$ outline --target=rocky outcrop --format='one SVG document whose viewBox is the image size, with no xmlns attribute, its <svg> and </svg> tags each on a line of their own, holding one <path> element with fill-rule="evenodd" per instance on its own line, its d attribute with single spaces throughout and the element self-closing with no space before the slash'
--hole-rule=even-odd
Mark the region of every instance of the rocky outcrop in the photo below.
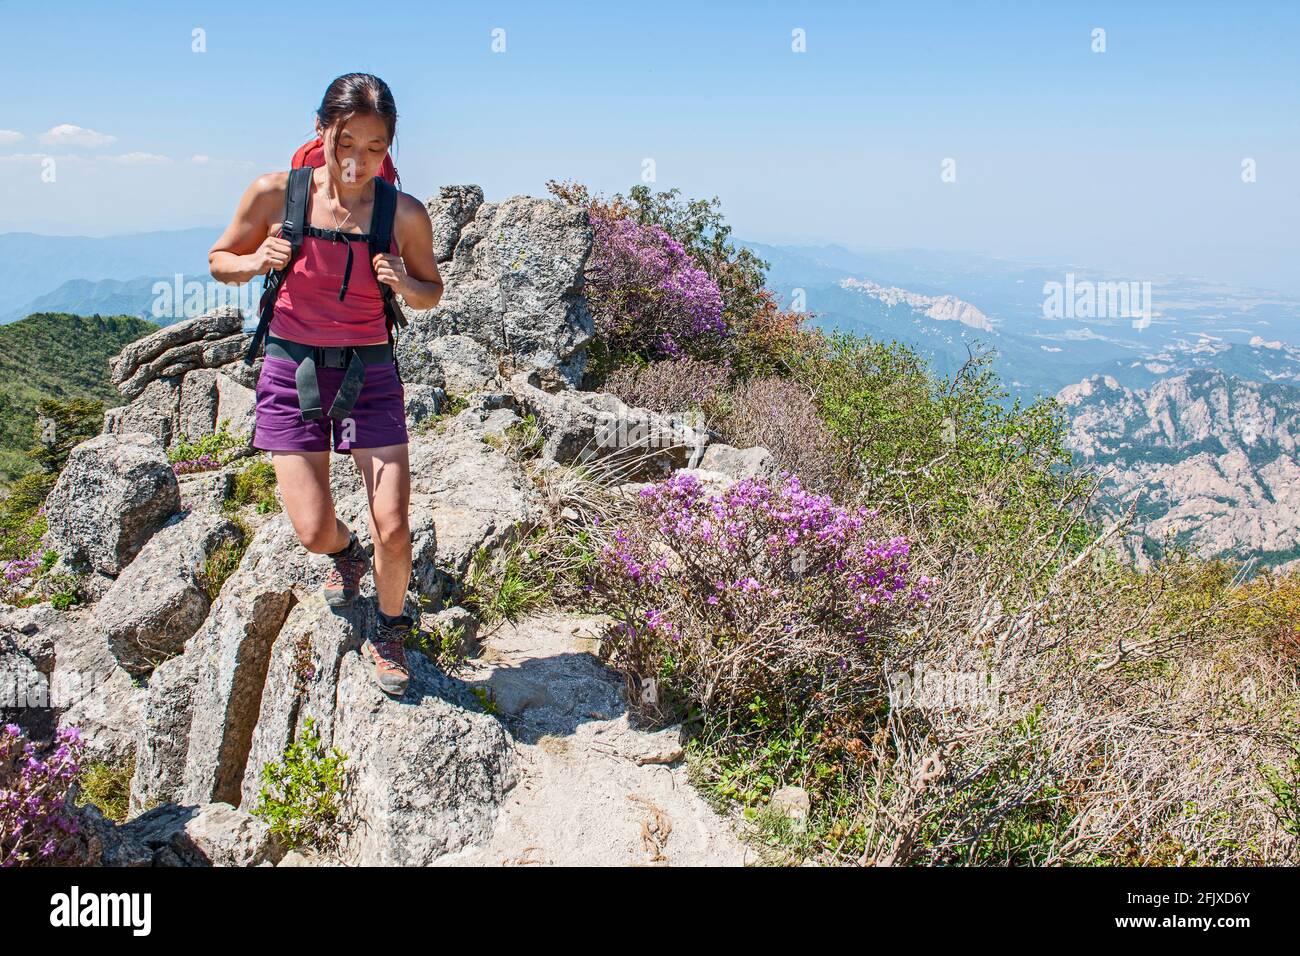
<svg viewBox="0 0 1300 956">
<path fill-rule="evenodd" d="M 951 295 L 928 296 L 896 287 L 884 287 L 868 279 L 847 278 L 840 280 L 839 285 L 843 288 L 867 295 L 891 307 L 903 304 L 916 312 L 939 321 L 955 321 L 983 332 L 994 332 L 994 326 L 987 316 L 974 305 Z"/>
<path fill-rule="evenodd" d="M 753 860 L 727 819 L 716 814 L 689 784 L 681 727 L 641 728 L 628 711 L 622 678 L 599 661 L 600 639 L 606 621 L 598 617 L 551 612 L 534 615 L 495 630 L 482 653 L 462 676 L 466 684 L 491 700 L 514 737 L 519 781 L 506 795 L 489 837 L 434 861 L 439 866 L 489 865 L 741 866 Z"/>
<path fill-rule="evenodd" d="M 271 832 L 266 822 L 221 802 L 198 806 L 164 805 L 142 814 L 124 825 L 116 826 L 91 805 L 81 808 L 77 812 L 82 847 L 79 855 L 86 865 L 117 867 L 157 866 L 190 867 L 275 865 L 286 853 L 282 841 Z"/>
<path fill-rule="evenodd" d="M 585 366 L 585 350 L 595 328 L 583 294 L 583 275 L 592 240 L 586 210 L 555 201 L 517 195 L 499 203 L 486 203 L 478 186 L 445 187 L 427 204 L 434 231 L 434 248 L 447 289 L 437 308 L 422 311 L 405 308 L 410 324 L 402 334 L 398 354 L 406 377 L 438 386 L 441 369 L 429 352 L 434 341 L 445 335 L 467 335 L 495 358 L 507 358 L 519 369 L 534 369 L 558 381 L 579 385 Z"/>
<path fill-rule="evenodd" d="M 541 518 L 541 506 L 536 490 L 515 461 L 483 441 L 482 430 L 492 412 L 471 408 L 449 423 L 445 430 L 430 441 L 413 442 L 410 453 L 413 500 L 420 495 L 437 532 L 437 571 L 447 586 L 446 597 L 451 597 L 468 570 L 474 555 L 481 549 L 496 550 L 513 541 Z M 517 419 L 506 409 L 498 413 Z"/>
<path fill-rule="evenodd" d="M 101 572 L 115 576 L 130 563 L 153 533 L 179 509 L 179 493 L 175 474 L 160 443 L 152 436 L 139 433 L 102 434 L 75 447 L 46 502 L 49 545 L 67 559 L 86 562 Z"/>
<path fill-rule="evenodd" d="M 773 454 L 767 448 L 757 447 L 742 449 L 720 443 L 715 443 L 708 446 L 700 460 L 699 467 L 704 470 L 720 473 L 737 480 L 750 478 L 770 481 L 779 477 L 780 467 Z"/>
<path fill-rule="evenodd" d="M 491 834 L 503 796 L 517 781 L 512 746 L 503 726 L 490 715 L 478 711 L 468 690 L 439 673 L 419 653 L 410 653 L 411 681 L 401 702 L 391 701 L 379 690 L 366 663 L 356 653 L 345 655 L 339 674 L 333 743 L 348 755 L 352 771 L 341 822 L 343 859 L 358 865 L 427 865 L 441 856 L 487 838 Z"/>
<path fill-rule="evenodd" d="M 55 664 L 55 642 L 57 622 L 61 616 L 49 605 L 37 605 L 29 608 L 13 608 L 0 606 L 0 722 L 17 724 L 27 735 L 47 739 L 52 736 L 55 725 L 53 712 L 49 709 L 51 675 Z"/>
<path fill-rule="evenodd" d="M 242 805 L 255 806 L 262 786 L 263 767 L 280 760 L 285 748 L 300 736 L 305 721 L 311 718 L 324 746 L 332 744 L 338 679 L 343 657 L 360 649 L 364 635 L 374 628 L 372 604 L 338 613 L 317 597 L 294 606 L 275 639 L 261 697 L 261 702 L 243 774 Z"/>
<path fill-rule="evenodd" d="M 225 309 L 167 327 L 128 346 L 113 361 L 111 375 L 129 404 L 108 411 L 103 434 L 75 448 L 50 502 L 50 546 L 61 552 L 60 566 L 88 571 L 90 607 L 0 612 L 0 663 L 21 668 L 47 691 L 62 675 L 94 674 L 84 693 L 46 709 L 60 723 L 81 726 L 96 757 L 119 762 L 135 754 L 128 823 L 116 825 L 84 807 L 86 860 L 103 865 L 435 864 L 526 857 L 534 834 L 548 862 L 741 862 L 745 856 L 723 822 L 686 785 L 680 733 L 633 727 L 618 677 L 598 661 L 595 630 L 574 631 L 563 614 L 512 624 L 504 637 L 457 604 L 476 554 L 494 555 L 552 516 L 531 473 L 611 458 L 620 477 L 648 477 L 699 462 L 709 438 L 684 416 L 659 415 L 578 389 L 592 328 L 581 285 L 592 236 L 583 209 L 525 196 L 487 204 L 477 187 L 446 187 L 427 205 L 448 294 L 437 309 L 412 313 L 399 348 L 410 427 L 412 569 L 407 604 L 430 630 L 472 658 L 468 676 L 451 676 L 411 648 L 411 684 L 399 700 L 381 693 L 362 649 L 377 626 L 373 575 L 352 608 L 330 609 L 319 595 L 330 562 L 304 549 L 287 515 L 245 507 L 237 524 L 227 514 L 237 464 L 176 479 L 166 455 L 180 438 L 200 439 L 226 421 L 236 434 L 250 429 L 258 365 L 244 367 L 243 316 Z M 287 856 L 253 811 L 264 787 L 263 772 L 302 736 L 308 718 L 324 744 L 347 753 L 337 847 Z M 357 467 L 333 457 L 330 482 L 336 513 L 372 551 L 368 495 Z M 771 456 L 718 446 L 711 460 L 719 476 L 764 472 Z M 212 557 L 236 543 L 247 547 L 218 590 Z M 517 442 L 536 425 L 542 435 L 541 461 L 528 463 Z M 449 392 L 464 410 L 443 418 Z M 672 841 L 670 820 L 689 822 Z"/>
<path fill-rule="evenodd" d="M 588 463 L 607 458 L 618 460 L 617 469 L 624 478 L 663 474 L 672 469 L 695 464 L 709 441 L 709 433 L 686 414 L 663 415 L 641 408 L 631 408 L 611 394 L 567 389 L 551 393 L 537 386 L 534 376 L 521 373 L 511 378 L 508 387 L 520 411 L 534 415 L 545 437 L 542 457 L 560 464 Z"/>
<path fill-rule="evenodd" d="M 149 382 L 155 379 L 182 376 L 195 369 L 221 367 L 240 358 L 248 341 L 242 333 L 243 313 L 238 307 L 222 307 L 191 319 L 169 325 L 128 345 L 110 361 L 111 380 L 128 400 L 140 396 Z"/>
<path fill-rule="evenodd" d="M 449 393 L 463 395 L 484 389 L 499 373 L 498 362 L 491 357 L 486 348 L 467 335 L 455 334 L 440 337 L 434 340 L 429 347 L 430 357 L 434 366 L 440 371 L 441 385 Z"/>
<path fill-rule="evenodd" d="M 218 515 L 181 511 L 156 532 L 95 606 L 92 627 L 103 634 L 118 661 L 132 674 L 146 674 L 163 660 L 175 656 L 207 617 L 210 608 L 206 564 L 223 546 L 236 546 L 242 539 L 242 532 L 232 521 Z"/>
<path fill-rule="evenodd" d="M 179 800 L 183 782 L 193 708 L 192 693 L 199 663 L 197 656 L 183 655 L 162 663 L 152 673 L 141 706 L 135 748 L 135 766 L 130 788 L 130 813 L 136 814 L 161 802 Z"/>
<path fill-rule="evenodd" d="M 232 435 L 252 435 L 256 379 L 260 369 L 260 357 L 250 368 L 241 361 L 250 337 L 241 332 L 243 316 L 238 308 L 225 307 L 165 327 L 126 346 L 111 362 L 111 379 L 130 404 L 105 410 L 105 433 L 145 432 L 154 435 L 166 449 L 183 440 L 197 440 L 224 425 Z"/>
<path fill-rule="evenodd" d="M 146 691 L 115 658 L 103 633 L 93 626 L 93 613 L 86 608 L 65 614 L 63 621 L 52 629 L 56 646 L 56 661 L 52 679 L 53 698 L 59 726 L 79 728 L 86 740 L 89 759 L 115 765 L 124 761 L 132 754 Z"/>
</svg>

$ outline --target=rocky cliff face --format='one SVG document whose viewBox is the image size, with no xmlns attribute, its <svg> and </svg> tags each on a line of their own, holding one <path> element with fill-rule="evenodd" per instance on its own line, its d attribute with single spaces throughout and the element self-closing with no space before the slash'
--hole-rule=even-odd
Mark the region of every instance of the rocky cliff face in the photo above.
<svg viewBox="0 0 1300 956">
<path fill-rule="evenodd" d="M 1072 417 L 1068 443 L 1081 462 L 1096 466 L 1104 476 L 1110 511 L 1115 512 L 1136 493 L 1141 493 L 1139 510 L 1148 537 L 1160 542 L 1168 535 L 1202 553 L 1260 557 L 1271 563 L 1282 563 L 1300 556 L 1300 389 L 1282 384 L 1258 384 L 1211 371 L 1199 371 L 1164 379 L 1144 391 L 1125 388 L 1109 376 L 1097 376 L 1062 390 L 1058 397 Z"/>
<path fill-rule="evenodd" d="M 470 652 L 469 676 L 452 679 L 413 650 L 411 686 L 399 701 L 380 693 L 358 649 L 377 624 L 371 576 L 354 608 L 334 611 L 319 596 L 328 562 L 303 548 L 286 515 L 231 505 L 235 473 L 263 454 L 247 445 L 224 467 L 177 476 L 166 453 L 183 435 L 193 442 L 220 426 L 251 439 L 257 366 L 243 366 L 243 315 L 223 309 L 163 329 L 125 348 L 112 362 L 113 379 L 130 402 L 107 413 L 103 433 L 76 447 L 49 500 L 49 546 L 61 553 L 58 569 L 81 573 L 88 603 L 58 612 L 50 604 L 0 609 L 0 669 L 22 678 L 27 705 L 3 713 L 39 737 L 57 724 L 81 726 L 95 758 L 118 762 L 134 754 L 130 822 L 119 827 L 86 809 L 86 860 L 107 865 L 262 865 L 311 860 L 286 851 L 253 814 L 264 768 L 313 721 L 324 742 L 350 754 L 340 840 L 329 862 L 423 865 L 462 862 L 742 862 L 746 854 L 730 827 L 686 785 L 678 728 L 650 732 L 631 725 L 622 680 L 598 660 L 603 618 L 552 611 L 477 637 L 478 621 L 458 603 L 474 556 L 497 552 L 556 514 L 520 461 L 503 451 L 503 437 L 530 414 L 542 431 L 541 472 L 619 454 L 621 480 L 659 475 L 699 460 L 709 441 L 683 418 L 629 408 L 612 396 L 576 390 L 591 326 L 580 284 L 591 236 L 582 210 L 524 196 L 488 205 L 477 187 L 447 187 L 428 205 L 449 291 L 442 307 L 412 317 L 400 346 L 411 436 L 413 571 L 407 607 L 422 609 L 426 627 L 454 622 Z M 337 512 L 370 549 L 367 493 L 350 457 L 333 460 L 331 482 Z M 709 480 L 734 481 L 763 454 L 708 447 Z M 243 549 L 237 564 L 213 594 L 210 562 L 233 544 Z M 449 390 L 464 410 L 444 414 Z M 669 837 L 671 818 L 690 820 Z"/>
</svg>

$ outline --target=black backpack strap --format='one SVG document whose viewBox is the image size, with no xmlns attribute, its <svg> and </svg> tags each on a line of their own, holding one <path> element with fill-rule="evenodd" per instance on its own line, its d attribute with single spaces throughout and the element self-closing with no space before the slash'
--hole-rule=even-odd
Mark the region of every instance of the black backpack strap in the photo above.
<svg viewBox="0 0 1300 956">
<path fill-rule="evenodd" d="M 376 254 L 389 254 L 393 235 L 398 196 L 398 189 L 381 177 L 375 177 L 375 200 L 369 234 L 369 253 L 372 264 Z M 407 323 L 406 317 L 397 303 L 394 291 L 387 284 L 379 283 L 391 336 L 393 325 L 404 327 Z"/>
<path fill-rule="evenodd" d="M 289 260 L 284 267 L 268 274 L 259 304 L 259 321 L 251 342 L 244 356 L 245 365 L 253 364 L 269 328 L 278 291 L 300 251 L 307 223 L 309 192 L 314 167 L 301 167 L 290 171 L 286 189 L 284 217 L 280 236 L 290 242 L 291 248 Z"/>
</svg>

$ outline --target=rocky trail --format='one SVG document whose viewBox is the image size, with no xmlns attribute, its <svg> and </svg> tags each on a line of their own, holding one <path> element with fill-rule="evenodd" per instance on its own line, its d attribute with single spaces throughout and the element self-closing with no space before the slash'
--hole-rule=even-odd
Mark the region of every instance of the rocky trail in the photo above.
<svg viewBox="0 0 1300 956">
<path fill-rule="evenodd" d="M 582 269 L 592 241 L 584 212 L 555 201 L 517 197 L 490 205 L 477 187 L 446 187 L 428 205 L 448 294 L 437 310 L 414 314 L 399 347 L 411 434 L 413 572 L 407 605 L 422 607 L 424 627 L 457 627 L 468 660 L 450 676 L 411 650 L 412 682 L 400 700 L 381 693 L 358 649 L 376 625 L 371 576 L 353 609 L 331 610 L 319 595 L 328 562 L 302 548 L 286 515 L 230 503 L 239 472 L 262 454 L 250 446 L 222 467 L 178 476 L 166 452 L 226 426 L 233 435 L 251 434 L 258 367 L 242 364 L 244 316 L 226 307 L 177 323 L 130 344 L 112 362 L 113 379 L 130 403 L 107 412 L 102 433 L 75 447 L 47 502 L 47 547 L 61 554 L 55 570 L 79 574 L 84 603 L 60 612 L 48 600 L 25 607 L 0 606 L 0 666 L 31 699 L 54 705 L 2 709 L 31 735 L 48 737 L 55 725 L 81 727 L 92 759 L 116 763 L 135 757 L 128 820 L 116 825 L 90 806 L 83 810 L 85 861 L 103 865 L 738 865 L 754 861 L 735 820 L 718 815 L 688 782 L 680 727 L 640 728 L 629 711 L 621 678 L 598 656 L 604 620 L 556 607 L 486 629 L 460 601 L 474 556 L 493 555 L 555 516 L 556 507 L 501 440 L 526 421 L 540 431 L 540 468 L 561 469 L 612 454 L 636 460 L 641 478 L 697 464 L 711 481 L 727 482 L 772 468 L 769 454 L 712 444 L 682 416 L 662 416 L 578 387 L 592 324 L 582 294 Z M 309 717 L 324 743 L 348 754 L 337 847 L 327 853 L 287 851 L 253 810 L 265 768 L 302 734 Z M 335 456 L 331 480 L 338 515 L 371 547 L 366 490 L 350 458 Z M 239 561 L 213 589 L 213 564 L 234 548 Z M 618 442 L 604 441 L 616 421 Z"/>
<path fill-rule="evenodd" d="M 487 864 L 634 865 L 741 865 L 753 859 L 728 822 L 717 815 L 687 782 L 680 733 L 676 727 L 652 732 L 636 728 L 624 702 L 622 681 L 595 658 L 601 621 L 581 615 L 545 614 L 503 626 L 485 642 L 484 652 L 464 679 L 470 686 L 486 688 L 512 732 L 519 779 L 503 803 L 492 838 L 483 845 L 441 858 L 439 865 Z"/>
</svg>

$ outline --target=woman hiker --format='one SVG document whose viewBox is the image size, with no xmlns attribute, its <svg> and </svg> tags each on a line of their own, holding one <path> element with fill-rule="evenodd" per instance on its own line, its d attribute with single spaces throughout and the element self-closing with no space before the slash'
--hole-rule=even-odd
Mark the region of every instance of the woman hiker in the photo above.
<svg viewBox="0 0 1300 956">
<path fill-rule="evenodd" d="M 300 248 L 277 291 L 270 292 L 263 364 L 257 384 L 253 446 L 271 453 L 279 488 L 295 531 L 307 551 L 327 554 L 333 564 L 325 581 L 324 596 L 331 606 L 351 606 L 371 561 L 354 532 L 336 517 L 329 479 L 331 451 L 352 455 L 367 489 L 379 615 L 377 634 L 364 645 L 380 687 L 389 694 L 402 695 L 409 679 L 403 644 L 415 621 L 405 611 L 405 597 L 412 569 L 412 544 L 409 523 L 409 467 L 403 386 L 394 359 L 381 282 L 417 310 L 436 306 L 444 288 L 433 253 L 431 224 L 423 203 L 376 177 L 393 169 L 386 155 L 394 139 L 397 114 L 390 87 L 374 75 L 353 73 L 331 82 L 316 113 L 316 132 L 323 141 L 324 164 L 295 175 L 285 171 L 261 175 L 245 190 L 232 221 L 208 254 L 212 276 L 223 283 L 241 283 L 290 264 L 292 245 L 286 237 L 286 192 L 292 180 L 307 197 L 301 223 L 289 233 L 300 236 Z M 388 252 L 367 253 L 380 192 L 397 194 Z M 247 361 L 259 345 L 255 337 Z"/>
</svg>

